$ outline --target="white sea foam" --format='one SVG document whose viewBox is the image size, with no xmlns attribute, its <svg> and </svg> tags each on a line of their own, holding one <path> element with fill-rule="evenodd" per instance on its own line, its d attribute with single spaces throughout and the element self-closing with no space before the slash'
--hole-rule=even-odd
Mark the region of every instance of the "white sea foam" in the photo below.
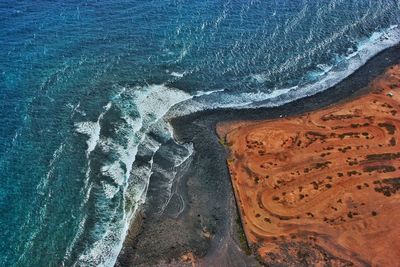
<svg viewBox="0 0 400 267">
<path fill-rule="evenodd" d="M 122 190 L 122 203 L 124 212 L 118 222 L 106 228 L 107 229 L 90 248 L 84 251 L 76 264 L 92 264 L 102 266 L 109 266 L 114 264 L 120 250 L 131 220 L 138 208 L 144 201 L 148 186 L 148 180 L 150 176 L 153 162 L 152 157 L 147 164 L 137 168 L 131 172 L 140 146 L 146 147 L 153 156 L 162 144 L 146 134 L 151 131 L 162 135 L 168 127 L 163 118 L 174 105 L 191 98 L 188 93 L 161 85 L 150 85 L 145 87 L 122 88 L 112 100 L 112 104 L 121 112 L 121 116 L 125 122 L 118 127 L 115 132 L 117 136 L 110 138 L 103 138 L 99 132 L 89 123 L 77 124 L 77 132 L 83 133 L 89 136 L 90 144 L 95 143 L 100 146 L 103 152 L 112 154 L 116 160 L 102 166 L 100 170 L 103 175 L 112 178 L 114 185 L 105 180 L 101 182 L 106 199 L 114 198 L 118 192 Z M 89 146 L 88 140 L 88 155 L 94 149 L 93 145 Z M 168 132 L 166 138 L 171 138 L 172 134 Z M 99 115 L 98 123 L 102 119 Z"/>
<path fill-rule="evenodd" d="M 375 55 L 384 50 L 395 45 L 400 42 L 400 27 L 397 25 L 392 25 L 387 29 L 374 33 L 370 37 L 360 41 L 355 52 L 348 55 L 343 55 L 337 59 L 337 66 L 344 64 L 348 67 L 336 67 L 333 65 L 319 65 L 320 72 L 315 73 L 317 81 L 301 86 L 296 86 L 288 88 L 275 88 L 271 90 L 260 91 L 256 92 L 230 93 L 223 89 L 206 92 L 200 91 L 195 94 L 194 98 L 177 105 L 168 113 L 168 117 L 173 117 L 185 115 L 204 110 L 223 108 L 251 108 L 279 106 L 297 99 L 311 95 L 327 89 L 338 83 L 350 75 L 364 64 Z M 250 77 L 254 79 L 258 78 L 262 81 L 267 79 L 267 73 L 263 74 L 254 74 Z"/>
<path fill-rule="evenodd" d="M 88 135 L 90 137 L 87 141 L 87 146 L 88 146 L 86 154 L 89 155 L 94 149 L 99 139 L 100 131 L 100 125 L 98 121 L 94 122 L 88 121 L 84 122 L 80 122 L 75 124 L 76 130 L 77 132 Z"/>
<path fill-rule="evenodd" d="M 111 103 L 108 103 L 104 108 L 105 110 L 99 116 L 96 122 L 88 121 L 75 123 L 76 131 L 82 134 L 89 136 L 89 140 L 88 138 L 87 143 L 88 149 L 87 147 L 86 154 L 88 158 L 90 154 L 93 150 L 94 150 L 99 140 L 100 136 L 100 122 L 103 117 L 107 111 L 111 108 Z"/>
<path fill-rule="evenodd" d="M 40 194 L 44 194 L 44 191 L 47 186 L 49 181 L 53 175 L 56 161 L 59 159 L 63 151 L 65 143 L 61 143 L 59 147 L 53 152 L 52 158 L 49 163 L 48 167 L 49 169 L 45 176 L 41 178 L 41 179 L 36 188 L 37 190 Z"/>
<path fill-rule="evenodd" d="M 174 62 L 178 63 L 182 61 L 186 56 L 189 52 L 191 48 L 191 45 L 190 44 L 188 45 L 185 44 L 183 48 L 182 48 L 176 61 Z"/>
<path fill-rule="evenodd" d="M 70 244 L 68 246 L 65 253 L 64 260 L 66 260 L 69 258 L 73 248 L 78 240 L 78 239 L 81 235 L 83 232 L 85 223 L 86 223 L 87 216 L 85 213 L 81 213 L 83 214 L 83 218 L 80 220 L 78 228 L 76 233 Z"/>
<path fill-rule="evenodd" d="M 275 89 L 271 91 L 268 90 L 255 92 L 231 93 L 225 91 L 215 93 L 215 97 L 207 99 L 207 95 L 189 102 L 194 105 L 196 110 L 224 108 L 247 108 L 266 107 L 279 106 L 297 99 L 312 95 L 325 90 L 335 85 L 353 73 L 375 55 L 387 48 L 394 46 L 400 42 L 400 27 L 397 25 L 393 25 L 389 28 L 375 33 L 368 38 L 359 42 L 356 51 L 349 55 L 343 55 L 337 59 L 337 66 L 318 65 L 321 70 L 318 74 L 319 78 L 316 82 L 307 84 L 303 86 L 297 86 L 289 88 Z M 194 111 L 190 108 L 186 110 L 183 110 L 184 114 L 188 114 Z M 344 63 L 346 67 L 342 67 Z"/>
<path fill-rule="evenodd" d="M 400 42 L 400 27 L 397 25 L 393 25 L 388 29 L 374 33 L 371 37 L 360 42 L 355 52 L 347 56 L 343 56 L 338 59 L 338 66 L 329 66 L 321 75 L 321 79 L 314 83 L 303 86 L 294 90 L 288 90 L 287 94 L 273 102 L 268 103 L 268 106 L 278 106 L 295 100 L 304 97 L 312 95 L 325 90 L 340 82 L 353 73 L 371 58 L 383 50 L 393 46 Z M 251 107 L 259 107 L 264 105 L 261 103 L 253 103 Z M 343 63 L 345 63 L 346 67 L 338 67 Z"/>
<path fill-rule="evenodd" d="M 263 83 L 268 80 L 267 75 L 263 74 L 254 74 L 250 76 L 252 77 L 251 78 L 255 80 L 255 81 L 259 83 Z"/>
<path fill-rule="evenodd" d="M 115 194 L 119 192 L 119 187 L 112 185 L 104 181 L 101 181 L 102 186 L 104 191 L 105 196 L 109 199 L 113 198 L 115 195 Z"/>
<path fill-rule="evenodd" d="M 73 116 L 75 112 L 78 113 L 83 116 L 86 116 L 86 112 L 80 109 L 80 102 L 79 102 L 74 106 L 73 104 L 69 103 L 66 104 L 66 106 L 70 109 L 71 109 L 72 113 L 71 111 L 71 117 Z"/>
<path fill-rule="evenodd" d="M 83 122 L 76 124 L 76 131 L 89 136 L 87 154 L 91 152 L 98 144 L 105 153 L 116 153 L 118 160 L 108 163 L 101 168 L 102 174 L 111 178 L 116 183 L 112 184 L 102 181 L 102 186 L 106 199 L 115 197 L 118 191 L 122 190 L 123 213 L 118 221 L 109 226 L 91 247 L 83 252 L 76 265 L 87 264 L 102 266 L 110 266 L 114 265 L 128 230 L 130 222 L 137 212 L 146 197 L 150 176 L 154 168 L 153 163 L 153 157 L 160 147 L 161 143 L 149 137 L 148 132 L 153 131 L 159 133 L 166 130 L 166 138 L 171 137 L 172 133 L 168 131 L 169 127 L 165 120 L 172 117 L 206 109 L 227 108 L 246 108 L 266 106 L 277 106 L 324 90 L 336 84 L 351 74 L 373 56 L 385 49 L 398 43 L 400 39 L 400 30 L 398 26 L 392 26 L 390 29 L 374 34 L 367 40 L 360 42 L 357 51 L 350 55 L 341 57 L 338 63 L 342 60 L 347 64 L 346 68 L 320 65 L 321 72 L 319 81 L 304 86 L 254 92 L 246 92 L 238 94 L 232 94 L 222 89 L 211 92 L 198 92 L 192 96 L 174 88 L 169 88 L 163 85 L 151 85 L 143 87 L 123 88 L 112 101 L 112 105 L 116 106 L 122 113 L 122 117 L 126 122 L 116 133 L 126 137 L 127 142 L 123 145 L 117 144 L 116 138 L 109 139 L 101 137 L 98 123 L 101 119 L 101 114 L 96 122 Z M 132 170 L 139 148 L 150 150 L 151 155 L 150 160 L 136 169 Z M 166 207 L 172 196 L 172 183 L 176 177 L 176 170 L 169 171 L 158 169 L 167 176 L 172 175 L 166 189 L 169 196 L 162 209 Z M 175 168 L 179 168 L 190 159 L 194 148 L 188 147 L 189 153 L 184 157 L 175 161 Z M 252 77 L 260 82 L 265 81 L 268 77 L 261 75 Z M 186 55 L 188 47 L 183 47 L 179 61 Z M 225 18 L 223 13 L 215 25 L 215 27 Z"/>
<path fill-rule="evenodd" d="M 332 70 L 333 66 L 331 65 L 322 64 L 318 64 L 317 66 L 322 72 L 322 74 L 326 74 L 327 73 L 331 70 Z"/>
<path fill-rule="evenodd" d="M 101 170 L 102 174 L 108 176 L 112 178 L 114 182 L 118 185 L 122 185 L 124 181 L 124 176 L 125 174 L 123 170 L 120 165 L 119 161 L 116 161 L 111 164 L 107 165 L 101 167 Z"/>
<path fill-rule="evenodd" d="M 207 95 L 210 95 L 215 93 L 222 92 L 225 90 L 223 89 L 218 89 L 220 90 L 206 91 L 197 91 L 193 96 L 195 97 L 199 97 Z"/>
<path fill-rule="evenodd" d="M 185 72 L 171 72 L 170 75 L 176 77 L 181 78 L 187 73 Z"/>
<path fill-rule="evenodd" d="M 86 154 L 87 162 L 85 176 L 85 186 L 81 189 L 86 191 L 85 204 L 88 199 L 91 189 L 91 185 L 89 185 L 89 181 L 91 172 L 91 166 L 90 168 L 91 163 L 90 156 L 91 152 L 95 149 L 98 144 L 100 140 L 100 133 L 101 129 L 100 122 L 103 118 L 106 113 L 111 109 L 112 103 L 110 102 L 103 107 L 103 112 L 100 114 L 95 122 L 91 121 L 88 121 L 75 123 L 75 131 L 79 133 L 87 135 L 90 138 L 86 141 L 87 145 Z M 79 102 L 77 106 L 79 107 Z"/>
</svg>

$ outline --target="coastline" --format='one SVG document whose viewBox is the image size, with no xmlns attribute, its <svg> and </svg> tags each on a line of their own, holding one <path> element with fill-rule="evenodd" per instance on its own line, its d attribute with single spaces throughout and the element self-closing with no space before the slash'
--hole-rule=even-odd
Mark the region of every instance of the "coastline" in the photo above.
<svg viewBox="0 0 400 267">
<path fill-rule="evenodd" d="M 240 110 L 228 109 L 204 111 L 173 119 L 171 121 L 176 139 L 183 143 L 190 142 L 194 143 L 194 151 L 193 160 L 188 171 L 178 185 L 184 197 L 186 205 L 183 213 L 177 218 L 150 216 L 146 214 L 139 235 L 135 237 L 134 227 L 130 229 L 129 234 L 125 241 L 123 250 L 130 253 L 120 253 L 116 266 L 123 266 L 129 265 L 140 266 L 151 265 L 168 266 L 191 266 L 193 262 L 183 255 L 193 253 L 197 266 L 205 266 L 209 263 L 225 266 L 258 266 L 258 261 L 252 256 L 246 256 L 244 251 L 240 248 L 240 241 L 237 236 L 238 226 L 236 221 L 238 217 L 230 179 L 226 163 L 227 154 L 224 147 L 220 144 L 215 131 L 216 124 L 224 121 L 251 120 L 263 120 L 296 115 L 318 109 L 349 100 L 364 93 L 364 88 L 388 67 L 400 62 L 400 44 L 383 51 L 372 58 L 364 65 L 340 83 L 322 92 L 277 107 Z"/>
<path fill-rule="evenodd" d="M 332 107 L 364 94 L 364 90 L 355 88 L 381 69 L 380 64 L 398 54 L 398 50 L 379 57 L 381 61 L 365 65 L 383 51 L 400 44 L 400 0 L 362 1 L 128 1 L 5 1 L 0 4 L 2 16 L 2 62 L 0 85 L 2 126 L 0 130 L 1 216 L 0 223 L 3 227 L 1 242 L 0 266 L 239 266 L 261 266 L 261 258 L 247 238 L 229 168 L 231 145 L 218 136 L 218 124 L 247 120 L 256 123 L 270 117 L 285 120 L 303 111 L 325 105 Z M 379 185 L 376 178 L 354 194 L 375 193 L 374 188 L 388 186 L 385 180 L 400 177 L 396 171 L 396 175 L 383 176 Z M 347 79 L 350 87 L 336 93 L 325 91 Z M 400 192 L 394 184 L 390 200 L 400 199 Z M 387 139 L 382 143 L 392 155 L 395 147 L 385 146 L 395 142 Z M 376 207 L 377 219 L 387 218 L 385 211 Z M 400 167 L 400 157 L 397 162 L 384 164 Z M 364 68 L 358 78 L 351 74 Z M 319 97 L 308 97 L 322 91 Z M 344 155 L 355 158 L 351 152 Z M 399 218 L 395 212 L 392 218 Z"/>
</svg>

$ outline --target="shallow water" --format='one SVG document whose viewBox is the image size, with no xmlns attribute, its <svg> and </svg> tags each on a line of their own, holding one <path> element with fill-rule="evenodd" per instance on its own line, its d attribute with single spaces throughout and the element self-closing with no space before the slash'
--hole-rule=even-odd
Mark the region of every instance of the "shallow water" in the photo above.
<svg viewBox="0 0 400 267">
<path fill-rule="evenodd" d="M 0 266 L 113 265 L 121 247 L 130 220 L 139 204 L 144 202 L 150 175 L 155 172 L 163 182 L 162 203 L 156 203 L 160 213 L 173 196 L 172 181 L 193 152 L 191 144 L 179 145 L 171 141 L 172 130 L 163 119 L 199 110 L 225 107 L 274 106 L 323 90 L 345 78 L 378 52 L 397 43 L 400 39 L 400 5 L 398 1 L 381 0 L 359 1 L 302 1 L 277 0 L 273 1 L 114 1 L 81 2 L 41 1 L 1 1 L 0 8 L 0 124 Z M 164 164 L 153 164 L 156 150 L 165 158 Z M 168 142 L 171 153 L 162 147 Z"/>
</svg>

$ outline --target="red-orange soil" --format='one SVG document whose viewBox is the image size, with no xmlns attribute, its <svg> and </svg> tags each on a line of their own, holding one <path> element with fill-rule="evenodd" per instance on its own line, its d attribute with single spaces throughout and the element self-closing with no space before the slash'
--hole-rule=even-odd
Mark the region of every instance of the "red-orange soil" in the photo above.
<svg viewBox="0 0 400 267">
<path fill-rule="evenodd" d="M 274 120 L 250 122 L 246 121 L 220 123 L 217 127 L 218 134 L 224 141 L 230 152 L 228 163 L 235 194 L 248 243 L 260 255 L 260 260 L 268 265 L 303 266 L 400 266 L 400 66 L 394 66 L 371 84 L 369 92 L 349 102 L 343 103 L 299 116 Z"/>
</svg>

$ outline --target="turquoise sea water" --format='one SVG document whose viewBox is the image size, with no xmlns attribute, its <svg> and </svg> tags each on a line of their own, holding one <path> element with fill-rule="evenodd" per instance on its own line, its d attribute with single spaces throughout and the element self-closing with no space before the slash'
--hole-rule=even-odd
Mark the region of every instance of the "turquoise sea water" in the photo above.
<svg viewBox="0 0 400 267">
<path fill-rule="evenodd" d="M 155 168 L 169 181 L 173 180 L 177 169 L 189 158 L 193 150 L 190 144 L 177 146 L 169 159 L 174 167 L 167 169 L 153 165 L 153 154 L 172 137 L 172 131 L 164 119 L 200 110 L 230 107 L 235 108 L 278 105 L 323 90 L 345 78 L 378 52 L 400 41 L 400 2 L 396 0 L 307 0 L 235 1 L 231 0 L 177 1 L 104 1 L 4 1 L 0 2 L 0 256 L 0 266 L 112 266 L 121 248 L 128 224 L 140 204 L 144 202 L 150 177 Z M 172 196 L 167 181 L 164 194 L 165 204 Z M 164 206 L 161 202 L 159 208 L 161 213 Z"/>
</svg>

